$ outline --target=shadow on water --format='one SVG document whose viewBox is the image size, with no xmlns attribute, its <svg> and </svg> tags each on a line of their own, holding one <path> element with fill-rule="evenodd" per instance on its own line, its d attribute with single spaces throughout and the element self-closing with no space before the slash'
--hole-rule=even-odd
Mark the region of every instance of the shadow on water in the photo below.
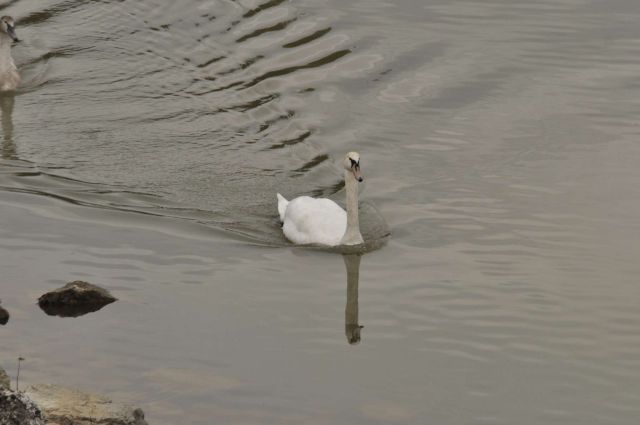
<svg viewBox="0 0 640 425">
<path fill-rule="evenodd" d="M 363 326 L 359 324 L 359 309 L 358 296 L 359 274 L 361 255 L 355 254 L 347 254 L 342 256 L 345 264 L 347 276 L 347 297 L 345 311 L 345 333 L 347 340 L 350 345 L 357 345 L 361 340 L 361 330 Z"/>
</svg>

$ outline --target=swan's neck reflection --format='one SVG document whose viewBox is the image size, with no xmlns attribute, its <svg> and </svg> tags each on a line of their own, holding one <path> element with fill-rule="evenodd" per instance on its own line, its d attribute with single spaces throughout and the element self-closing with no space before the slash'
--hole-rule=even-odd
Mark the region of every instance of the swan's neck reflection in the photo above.
<svg viewBox="0 0 640 425">
<path fill-rule="evenodd" d="M 2 95 L 0 98 L 0 102 L 1 124 L 4 138 L 2 144 L 2 148 L 0 152 L 1 159 L 16 159 L 16 148 L 13 139 L 13 129 L 12 116 L 14 105 L 14 95 Z"/>
<path fill-rule="evenodd" d="M 343 255 L 344 262 L 346 267 L 347 275 L 347 298 L 345 312 L 345 333 L 349 344 L 354 345 L 360 343 L 360 330 L 364 327 L 358 324 L 358 296 L 359 272 L 361 255 Z"/>
</svg>

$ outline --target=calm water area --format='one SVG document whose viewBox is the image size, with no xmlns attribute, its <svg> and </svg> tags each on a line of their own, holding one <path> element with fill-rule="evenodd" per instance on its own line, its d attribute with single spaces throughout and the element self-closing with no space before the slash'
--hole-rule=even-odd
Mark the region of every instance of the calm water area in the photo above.
<svg viewBox="0 0 640 425">
<path fill-rule="evenodd" d="M 636 425 L 640 417 L 640 8 L 638 0 L 399 0 L 395 1 L 281 0 L 103 0 L 2 1 L 0 13 L 14 16 L 20 41 L 12 50 L 24 82 L 17 94 L 0 96 L 0 299 L 12 318 L 0 331 L 0 365 L 14 375 L 17 356 L 23 356 L 20 384 L 57 383 L 136 403 L 154 425 L 268 424 L 537 425 Z M 341 158 L 352 149 L 360 153 L 364 180 L 360 190 L 365 239 L 377 239 L 376 213 L 382 214 L 392 234 L 385 242 L 358 256 L 293 246 L 284 239 L 277 218 L 275 194 L 325 196 L 344 200 Z M 78 278 L 108 288 L 120 301 L 79 319 L 46 316 L 35 303 L 41 294 Z"/>
</svg>

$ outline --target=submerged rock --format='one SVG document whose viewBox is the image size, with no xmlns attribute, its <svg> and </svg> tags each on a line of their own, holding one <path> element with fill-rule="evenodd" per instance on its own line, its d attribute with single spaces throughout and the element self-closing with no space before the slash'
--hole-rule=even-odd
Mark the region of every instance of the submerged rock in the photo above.
<svg viewBox="0 0 640 425">
<path fill-rule="evenodd" d="M 104 397 L 54 385 L 37 385 L 29 387 L 25 392 L 11 391 L 9 378 L 4 370 L 0 367 L 0 425 L 147 425 L 143 410 L 124 404 L 116 403 Z"/>
<path fill-rule="evenodd" d="M 53 385 L 37 385 L 28 388 L 26 393 L 43 411 L 47 425 L 90 425 L 94 424 L 107 425 L 148 425 L 144 418 L 144 411 L 124 404 L 115 403 L 104 397 Z M 1 420 L 0 424 L 5 425 Z"/>
<path fill-rule="evenodd" d="M 43 295 L 38 299 L 38 303 L 41 309 L 48 315 L 56 315 L 62 317 L 77 317 L 88 313 L 97 311 L 106 305 L 116 301 L 117 299 L 111 295 L 108 291 L 95 285 L 81 281 L 75 281 L 67 284 L 63 287 L 47 293 Z"/>
<path fill-rule="evenodd" d="M 10 389 L 0 389 L 0 425 L 46 425 L 41 409 L 24 393 L 11 391 Z"/>
<path fill-rule="evenodd" d="M 9 320 L 10 315 L 9 315 L 8 311 L 3 308 L 0 305 L 0 325 L 5 325 Z"/>
</svg>

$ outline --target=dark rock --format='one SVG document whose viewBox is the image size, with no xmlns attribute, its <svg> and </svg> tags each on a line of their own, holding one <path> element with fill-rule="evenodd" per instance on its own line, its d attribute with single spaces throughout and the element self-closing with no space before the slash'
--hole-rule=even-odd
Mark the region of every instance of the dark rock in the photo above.
<svg viewBox="0 0 640 425">
<path fill-rule="evenodd" d="M 8 389 L 0 389 L 0 425 L 45 425 L 44 418 L 42 412 L 34 402 L 28 397 L 24 393 L 12 391 Z"/>
<path fill-rule="evenodd" d="M 8 311 L 3 308 L 0 305 L 0 325 L 4 325 L 7 323 L 8 323 L 10 315 L 9 315 Z"/>
<path fill-rule="evenodd" d="M 56 315 L 62 317 L 77 317 L 88 313 L 97 311 L 106 305 L 116 301 L 117 299 L 104 289 L 86 282 L 80 281 L 75 281 L 67 284 L 63 287 L 45 294 L 38 299 L 38 303 L 41 309 L 48 315 Z"/>
</svg>

